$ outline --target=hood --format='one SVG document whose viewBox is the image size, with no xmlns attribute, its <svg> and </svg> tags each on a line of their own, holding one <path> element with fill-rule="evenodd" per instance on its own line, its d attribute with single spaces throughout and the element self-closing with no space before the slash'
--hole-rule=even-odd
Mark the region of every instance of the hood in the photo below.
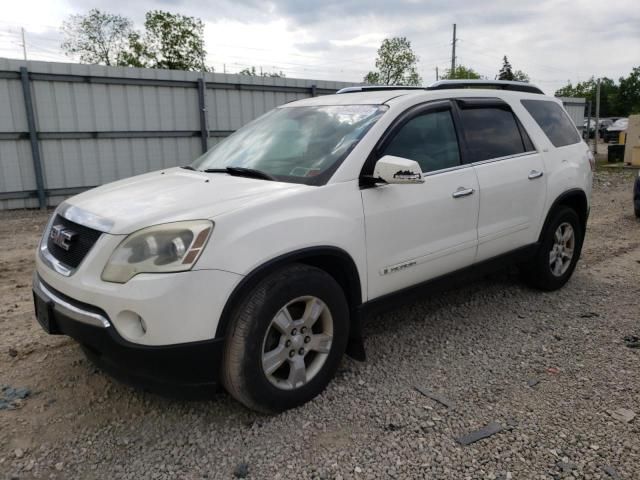
<svg viewBox="0 0 640 480">
<path fill-rule="evenodd" d="M 127 234 L 147 226 L 176 221 L 209 218 L 243 207 L 257 200 L 262 201 L 273 196 L 285 195 L 306 188 L 314 188 L 303 185 L 232 176 L 224 173 L 205 173 L 176 168 L 145 174 L 108 184 L 88 191 L 68 199 L 64 204 L 73 218 L 65 214 L 69 219 L 114 234 Z"/>
</svg>

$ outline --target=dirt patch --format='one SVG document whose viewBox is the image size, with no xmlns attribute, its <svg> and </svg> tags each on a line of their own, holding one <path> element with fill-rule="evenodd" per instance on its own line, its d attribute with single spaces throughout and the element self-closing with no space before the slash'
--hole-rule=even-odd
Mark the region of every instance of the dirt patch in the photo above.
<svg viewBox="0 0 640 480">
<path fill-rule="evenodd" d="M 637 417 L 628 424 L 614 419 L 606 412 L 622 408 L 640 413 L 640 350 L 625 347 L 624 336 L 639 335 L 638 302 L 640 295 L 640 222 L 634 218 L 631 195 L 634 172 L 598 172 L 583 257 L 571 282 L 562 291 L 546 294 L 525 289 L 513 276 L 496 276 L 375 318 L 365 326 L 369 361 L 360 364 L 347 359 L 326 392 L 310 404 L 271 418 L 251 413 L 222 393 L 207 401 L 176 401 L 133 390 L 110 379 L 91 365 L 71 339 L 46 335 L 34 320 L 31 287 L 35 251 L 49 212 L 31 211 L 0 212 L 0 385 L 29 389 L 30 395 L 0 413 L 0 478 L 230 478 L 237 465 L 247 463 L 249 478 L 558 478 L 572 475 L 582 478 L 606 478 L 606 467 L 625 478 L 637 478 L 640 455 L 640 425 Z M 461 447 L 454 439 L 497 420 L 506 430 L 468 447 Z M 451 410 L 416 392 L 416 386 L 439 392 L 457 403 Z"/>
</svg>

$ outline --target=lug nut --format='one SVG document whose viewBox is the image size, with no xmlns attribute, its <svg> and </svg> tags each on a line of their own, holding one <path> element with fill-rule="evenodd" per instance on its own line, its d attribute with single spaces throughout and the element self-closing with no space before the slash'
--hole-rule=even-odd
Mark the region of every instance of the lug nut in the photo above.
<svg viewBox="0 0 640 480">
<path fill-rule="evenodd" d="M 304 343 L 309 343 L 311 339 L 309 336 L 306 336 L 304 339 Z"/>
<path fill-rule="evenodd" d="M 300 355 L 304 355 L 304 348 L 300 348 L 298 352 Z"/>
<path fill-rule="evenodd" d="M 295 328 L 291 331 L 291 335 L 294 336 L 297 334 L 297 330 Z"/>
<path fill-rule="evenodd" d="M 287 340 L 285 343 L 285 347 L 290 347 L 291 345 L 291 340 Z"/>
<path fill-rule="evenodd" d="M 294 357 L 295 355 L 295 350 L 291 350 L 289 354 L 290 357 Z"/>
<path fill-rule="evenodd" d="M 306 327 L 303 326 L 300 330 L 301 335 L 302 334 L 305 334 L 306 330 Z"/>
</svg>

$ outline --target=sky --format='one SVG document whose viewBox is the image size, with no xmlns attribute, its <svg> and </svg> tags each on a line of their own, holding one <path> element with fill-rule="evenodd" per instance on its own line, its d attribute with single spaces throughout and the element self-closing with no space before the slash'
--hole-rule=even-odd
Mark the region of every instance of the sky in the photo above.
<svg viewBox="0 0 640 480">
<path fill-rule="evenodd" d="M 359 82 L 374 66 L 377 50 L 384 37 L 407 36 L 419 58 L 418 71 L 426 85 L 436 80 L 436 66 L 441 72 L 451 66 L 452 24 L 457 23 L 456 61 L 491 79 L 495 78 L 502 64 L 502 56 L 507 55 L 514 69 L 526 72 L 534 83 L 550 94 L 570 81 L 574 83 L 596 76 L 617 79 L 628 74 L 634 66 L 640 66 L 640 11 L 637 0 L 618 0 L 609 6 L 606 2 L 586 0 L 545 0 L 529 1 L 507 0 L 359 0 L 324 0 L 318 3 L 300 0 L 216 0 L 212 2 L 197 0 L 24 0 L 4 3 L 0 20 L 0 57 L 23 58 L 21 28 L 24 28 L 27 58 L 31 60 L 75 62 L 61 51 L 60 25 L 70 14 L 82 14 L 93 8 L 129 17 L 141 30 L 146 11 L 157 9 L 199 17 L 205 24 L 205 43 L 207 51 L 207 64 L 219 72 L 235 73 L 249 65 L 265 71 L 283 71 L 287 77 Z"/>
</svg>

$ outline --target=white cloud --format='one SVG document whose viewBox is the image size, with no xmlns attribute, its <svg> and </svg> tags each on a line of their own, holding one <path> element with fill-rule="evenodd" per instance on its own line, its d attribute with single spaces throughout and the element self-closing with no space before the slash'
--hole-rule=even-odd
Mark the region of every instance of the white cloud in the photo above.
<svg viewBox="0 0 640 480">
<path fill-rule="evenodd" d="M 128 16 L 140 27 L 146 10 L 163 9 L 200 17 L 204 20 L 208 60 L 219 72 L 225 67 L 232 73 L 252 64 L 269 71 L 281 70 L 290 77 L 359 81 L 374 64 L 377 47 L 386 36 L 407 36 L 420 58 L 419 70 L 426 84 L 435 80 L 435 67 L 445 70 L 450 64 L 451 24 L 457 22 L 459 42 L 457 46 L 458 62 L 473 68 L 483 75 L 493 79 L 500 67 L 503 55 L 507 55 L 514 68 L 523 70 L 546 91 L 551 93 L 570 80 L 574 82 L 586 79 L 592 75 L 614 78 L 627 74 L 640 63 L 640 11 L 635 0 L 617 0 L 612 9 L 597 0 L 542 0 L 514 2 L 510 0 L 431 0 L 427 3 L 416 0 L 390 2 L 386 0 L 326 0 L 321 4 L 314 5 L 302 0 L 263 1 L 259 0 L 217 0 L 214 7 L 195 0 L 90 0 L 31 0 L 23 3 L 13 2 L 4 6 L 0 29 L 0 56 L 21 57 L 19 27 L 25 25 L 30 58 L 66 61 L 59 49 L 60 37 L 57 27 L 69 14 L 83 12 L 94 7 Z"/>
</svg>

